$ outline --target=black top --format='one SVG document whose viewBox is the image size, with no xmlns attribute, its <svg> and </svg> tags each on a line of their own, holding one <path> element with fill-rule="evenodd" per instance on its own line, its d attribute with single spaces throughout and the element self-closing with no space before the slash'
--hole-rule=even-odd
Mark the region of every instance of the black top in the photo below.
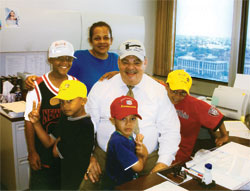
<svg viewBox="0 0 250 191">
<path fill-rule="evenodd" d="M 88 166 L 90 158 L 94 143 L 94 127 L 92 122 L 89 116 L 78 118 L 73 119 L 69 117 L 62 116 L 58 124 L 58 126 L 52 134 L 56 137 L 61 137 L 61 141 L 58 142 L 57 146 L 59 151 L 63 158 L 61 161 L 61 185 L 63 190 L 69 189 L 71 190 L 75 189 L 79 189 L 80 184 L 83 179 Z"/>
</svg>

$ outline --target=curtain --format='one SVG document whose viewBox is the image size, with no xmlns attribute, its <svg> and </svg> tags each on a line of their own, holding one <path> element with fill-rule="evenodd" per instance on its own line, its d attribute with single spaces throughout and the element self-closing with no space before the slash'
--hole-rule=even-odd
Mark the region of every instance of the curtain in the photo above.
<svg viewBox="0 0 250 191">
<path fill-rule="evenodd" d="M 174 40 L 175 26 L 176 2 L 178 0 L 157 0 L 157 6 L 156 27 L 155 47 L 154 66 L 154 72 L 153 70 L 154 75 L 163 76 L 167 76 L 170 71 L 171 70 L 173 65 L 174 51 Z"/>
</svg>

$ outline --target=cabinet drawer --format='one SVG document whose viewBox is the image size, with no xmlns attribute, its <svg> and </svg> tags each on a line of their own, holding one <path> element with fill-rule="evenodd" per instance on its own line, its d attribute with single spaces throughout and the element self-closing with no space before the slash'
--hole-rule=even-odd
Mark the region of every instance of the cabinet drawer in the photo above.
<svg viewBox="0 0 250 191">
<path fill-rule="evenodd" d="M 18 177 L 17 175 L 18 179 L 17 190 L 25 190 L 29 189 L 29 179 L 30 175 L 29 162 L 27 159 L 28 158 L 22 158 L 24 159 L 19 159 L 18 162 Z"/>
<path fill-rule="evenodd" d="M 21 123 L 17 123 L 15 126 L 16 135 L 16 139 L 17 155 L 18 160 L 19 158 L 23 158 L 28 156 L 27 150 L 27 146 L 26 141 L 24 129 L 24 124 L 22 121 Z"/>
</svg>

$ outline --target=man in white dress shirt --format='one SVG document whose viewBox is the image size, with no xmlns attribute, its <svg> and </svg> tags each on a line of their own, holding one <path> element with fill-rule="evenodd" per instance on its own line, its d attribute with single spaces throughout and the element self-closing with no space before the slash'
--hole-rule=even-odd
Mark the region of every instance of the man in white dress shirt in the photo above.
<svg viewBox="0 0 250 191">
<path fill-rule="evenodd" d="M 95 148 L 89 164 L 88 170 L 80 187 L 81 190 L 99 190 L 104 172 L 105 168 L 106 153 L 108 141 L 111 134 L 115 131 L 115 127 L 110 123 L 110 105 L 114 99 L 123 95 L 127 95 L 129 90 L 128 86 L 132 86 L 133 95 L 138 103 L 138 111 L 142 117 L 138 122 L 140 133 L 144 135 L 144 144 L 146 145 L 149 155 L 144 169 L 140 175 L 144 175 L 149 173 L 158 171 L 170 165 L 174 159 L 180 142 L 180 123 L 175 109 L 169 99 L 165 87 L 144 73 L 147 63 L 144 45 L 140 42 L 136 40 L 129 40 L 121 43 L 119 50 L 119 56 L 118 64 L 120 73 L 108 80 L 98 81 L 93 87 L 88 96 L 88 101 L 86 105 L 86 110 L 90 115 L 95 125 L 97 138 L 97 144 Z"/>
</svg>

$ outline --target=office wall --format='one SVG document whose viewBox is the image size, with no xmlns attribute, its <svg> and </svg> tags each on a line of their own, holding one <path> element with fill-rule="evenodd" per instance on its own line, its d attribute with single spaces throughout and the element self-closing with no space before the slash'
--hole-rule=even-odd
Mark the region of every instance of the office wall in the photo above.
<svg viewBox="0 0 250 191">
<path fill-rule="evenodd" d="M 45 10 L 75 10 L 79 11 L 93 14 L 93 13 L 97 12 L 101 14 L 116 14 L 121 15 L 140 16 L 144 16 L 145 24 L 145 38 L 144 43 L 145 41 L 146 50 L 149 61 L 148 68 L 147 66 L 146 72 L 152 74 L 153 68 L 154 52 L 155 26 L 156 4 L 156 0 L 125 0 L 127 1 L 121 0 L 70 0 L 72 1 L 66 0 L 0 0 L 0 4 L 1 8 L 8 7 L 16 8 L 18 11 L 18 8 L 22 9 L 27 8 L 31 10 L 33 9 L 40 10 L 38 9 Z M 3 59 L 0 59 L 2 66 L 3 62 Z"/>
</svg>

